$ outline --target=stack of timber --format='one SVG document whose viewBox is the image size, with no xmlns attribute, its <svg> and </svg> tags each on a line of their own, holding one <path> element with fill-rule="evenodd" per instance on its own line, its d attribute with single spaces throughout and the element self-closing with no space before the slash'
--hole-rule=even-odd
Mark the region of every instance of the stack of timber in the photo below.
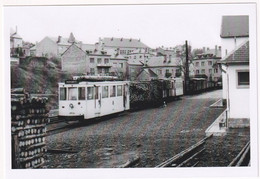
<svg viewBox="0 0 260 179">
<path fill-rule="evenodd" d="M 11 119 L 12 141 L 12 168 L 39 168 L 43 167 L 45 161 L 44 156 L 46 152 L 46 125 L 49 121 L 48 116 L 48 112 L 46 108 L 47 98 L 31 98 L 29 94 L 25 92 L 24 88 L 11 89 Z"/>
</svg>

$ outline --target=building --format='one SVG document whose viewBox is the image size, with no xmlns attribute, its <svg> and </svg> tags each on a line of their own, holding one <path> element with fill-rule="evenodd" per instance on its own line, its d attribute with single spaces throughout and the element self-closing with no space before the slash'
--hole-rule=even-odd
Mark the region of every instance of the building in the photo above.
<svg viewBox="0 0 260 179">
<path fill-rule="evenodd" d="M 216 82 L 220 80 L 221 78 L 221 70 L 219 66 L 216 64 L 220 61 L 221 57 L 221 47 L 215 46 L 215 49 L 211 49 L 207 48 L 208 49 L 203 48 L 204 50 L 204 52 L 200 54 L 196 54 L 196 55 L 193 59 L 194 71 L 195 75 L 206 75 L 208 81 L 214 81 Z"/>
<path fill-rule="evenodd" d="M 118 54 L 117 50 L 110 50 L 112 51 L 108 51 L 108 54 L 112 55 L 110 57 L 110 61 L 112 65 L 111 69 L 110 70 L 110 75 L 113 76 L 118 76 L 118 77 L 126 80 L 127 78 L 127 58 L 126 58 L 123 56 L 119 54 Z"/>
<path fill-rule="evenodd" d="M 158 78 L 162 78 L 177 77 L 181 76 L 180 65 L 180 60 L 179 58 L 175 56 L 175 57 L 168 58 L 165 56 L 159 56 L 155 57 L 151 57 L 148 61 L 147 64 L 142 68 L 147 69 L 149 69 L 153 71 L 158 77 Z"/>
<path fill-rule="evenodd" d="M 62 71 L 65 71 L 71 73 L 79 73 L 86 74 L 92 76 L 117 76 L 124 79 L 126 78 L 126 63 L 127 59 L 122 56 L 117 54 L 116 51 L 111 50 L 109 51 L 102 50 L 98 49 L 93 49 L 93 46 L 89 45 L 85 45 L 81 46 L 86 50 L 81 49 L 78 44 L 72 44 L 61 56 L 61 63 Z"/>
<path fill-rule="evenodd" d="M 137 81 L 150 81 L 154 79 L 158 79 L 158 75 L 152 71 L 152 70 L 148 68 L 144 68 L 137 76 Z"/>
<path fill-rule="evenodd" d="M 133 59 L 128 59 L 126 64 L 127 66 L 126 70 L 127 80 L 133 81 L 137 80 L 137 78 L 138 74 L 142 71 L 144 63 L 143 62 L 136 59 L 131 58 Z"/>
<path fill-rule="evenodd" d="M 18 55 L 19 57 L 19 48 L 22 48 L 23 46 L 23 41 L 22 37 L 18 34 L 17 27 L 16 28 L 15 32 L 12 28 L 10 31 L 10 56 L 16 56 Z"/>
<path fill-rule="evenodd" d="M 72 45 L 68 47 L 66 51 L 61 55 L 61 65 L 62 71 L 65 71 L 71 73 L 86 73 L 87 65 L 86 58 L 87 60 L 87 55 L 85 51 L 84 51 L 76 45 L 74 44 L 72 44 Z"/>
<path fill-rule="evenodd" d="M 237 47 L 249 39 L 249 16 L 243 16 L 223 16 L 222 18 L 221 31 L 220 35 L 221 39 L 221 44 L 222 50 L 221 55 L 223 59 L 225 59 L 227 55 Z M 227 78 L 226 73 L 222 72 L 223 94 L 223 98 L 225 102 L 227 98 Z M 225 66 L 221 67 L 226 71 Z"/>
<path fill-rule="evenodd" d="M 142 63 L 146 64 L 149 59 L 153 56 L 156 56 L 148 49 L 138 49 L 131 52 L 131 53 L 127 55 L 128 60 L 129 59 L 132 59 L 137 61 L 141 61 Z"/>
<path fill-rule="evenodd" d="M 250 98 L 249 94 L 250 86 L 249 63 L 249 39 L 239 45 L 232 51 L 225 56 L 221 62 L 221 64 L 225 69 L 224 74 L 225 72 L 227 79 L 226 86 L 227 101 L 228 121 L 229 127 L 245 127 L 249 126 L 250 110 L 249 98 Z"/>
<path fill-rule="evenodd" d="M 126 57 L 134 51 L 137 50 L 143 49 L 148 51 L 149 47 L 143 43 L 142 43 L 140 39 L 139 40 L 130 38 L 131 39 L 123 38 L 117 38 L 111 37 L 113 38 L 105 38 L 101 39 L 100 37 L 98 44 L 106 49 L 111 49 L 118 50 L 118 54 L 122 55 L 125 57 Z"/>
<path fill-rule="evenodd" d="M 31 56 L 44 57 L 50 58 L 53 57 L 61 57 L 61 56 L 68 48 L 70 46 L 74 43 L 78 45 L 78 46 L 82 45 L 82 43 L 76 40 L 72 32 L 70 34 L 69 38 L 65 38 L 61 36 L 55 37 L 48 37 L 48 36 L 43 39 L 33 47 L 30 50 Z"/>
</svg>

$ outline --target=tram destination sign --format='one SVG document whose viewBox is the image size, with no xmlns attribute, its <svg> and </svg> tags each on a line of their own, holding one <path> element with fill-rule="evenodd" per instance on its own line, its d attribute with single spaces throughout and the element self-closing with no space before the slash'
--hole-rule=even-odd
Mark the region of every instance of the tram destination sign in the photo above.
<svg viewBox="0 0 260 179">
<path fill-rule="evenodd" d="M 76 80 L 67 80 L 66 79 L 65 84 L 77 84 L 80 83 Z"/>
</svg>

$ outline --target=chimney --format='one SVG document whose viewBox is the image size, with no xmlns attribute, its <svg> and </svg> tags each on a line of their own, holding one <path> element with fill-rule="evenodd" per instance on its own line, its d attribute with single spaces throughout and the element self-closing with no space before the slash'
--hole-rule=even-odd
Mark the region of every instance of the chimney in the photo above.
<svg viewBox="0 0 260 179">
<path fill-rule="evenodd" d="M 112 36 L 111 41 L 113 41 L 113 37 Z"/>
<path fill-rule="evenodd" d="M 62 36 L 58 36 L 57 44 L 58 43 L 61 41 Z"/>
<path fill-rule="evenodd" d="M 221 46 L 217 47 L 219 48 L 219 51 L 221 51 Z"/>
<path fill-rule="evenodd" d="M 203 47 L 203 53 L 207 52 L 206 51 L 206 47 Z"/>
<path fill-rule="evenodd" d="M 95 50 L 98 50 L 99 48 L 99 43 L 97 43 L 99 42 L 95 43 Z"/>
<path fill-rule="evenodd" d="M 215 56 L 217 56 L 218 52 L 218 47 L 219 46 L 215 45 Z"/>
<path fill-rule="evenodd" d="M 119 39 L 122 41 L 123 41 L 123 38 Z"/>
</svg>

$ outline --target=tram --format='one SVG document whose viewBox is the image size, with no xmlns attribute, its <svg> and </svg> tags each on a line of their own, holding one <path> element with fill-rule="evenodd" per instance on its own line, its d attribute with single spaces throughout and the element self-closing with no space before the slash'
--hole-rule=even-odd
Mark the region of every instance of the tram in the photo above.
<svg viewBox="0 0 260 179">
<path fill-rule="evenodd" d="M 98 81 L 80 80 L 79 78 L 75 78 L 72 80 L 68 80 L 59 84 L 59 117 L 68 117 L 76 119 L 89 119 L 96 118 L 129 110 L 130 106 L 129 91 L 129 81 Z"/>
</svg>

